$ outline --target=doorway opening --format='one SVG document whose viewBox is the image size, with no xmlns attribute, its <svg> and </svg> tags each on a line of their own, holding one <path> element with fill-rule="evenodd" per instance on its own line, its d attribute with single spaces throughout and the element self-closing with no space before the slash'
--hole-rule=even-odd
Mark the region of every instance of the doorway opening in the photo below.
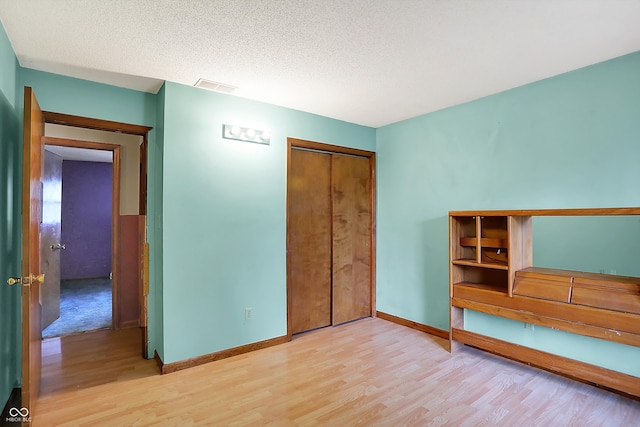
<svg viewBox="0 0 640 427">
<path fill-rule="evenodd" d="M 137 226 L 146 224 L 147 148 L 147 138 L 150 127 L 42 111 L 32 88 L 24 86 L 24 118 L 22 186 L 22 222 L 21 275 L 16 282 L 22 282 L 21 297 L 22 317 L 21 328 L 21 405 L 33 417 L 35 404 L 39 394 L 42 379 L 43 345 L 40 317 L 41 311 L 40 291 L 41 285 L 45 286 L 46 276 L 40 272 L 42 266 L 40 257 L 41 245 L 41 230 L 43 222 L 43 199 L 42 170 L 44 151 L 44 146 L 47 142 L 45 131 L 45 124 L 56 124 L 88 129 L 116 132 L 141 136 L 142 140 L 139 149 L 139 213 L 135 215 Z M 146 297 L 148 293 L 148 248 L 144 225 L 137 237 L 136 253 L 144 260 L 130 270 L 143 279 L 137 281 L 134 287 L 139 293 L 139 309 L 135 321 L 141 327 L 137 330 L 132 328 L 142 339 L 142 358 L 148 358 L 148 335 L 146 327 L 147 315 Z M 74 336 L 45 340 L 47 347 L 58 345 L 58 350 L 45 353 L 49 355 L 60 354 L 55 358 L 48 358 L 56 371 L 62 370 L 69 354 L 62 354 L 66 345 L 61 342 Z M 115 283 L 121 269 L 120 262 L 114 262 L 112 266 Z M 113 220 L 114 235 L 117 240 L 121 220 Z M 112 260 L 121 260 L 116 251 L 119 245 L 112 245 Z M 113 286 L 114 301 L 119 297 L 118 286 Z M 119 312 L 116 312 L 114 322 L 119 325 Z M 74 337 L 90 336 L 95 334 L 81 334 Z M 105 331 L 117 335 L 119 331 Z M 91 347 L 85 347 L 89 351 L 96 351 Z M 115 176 L 114 182 L 119 181 L 119 176 Z M 120 204 L 113 204 L 114 210 Z M 116 156 L 113 161 L 120 159 Z"/>
<path fill-rule="evenodd" d="M 43 112 L 45 123 L 44 137 L 45 155 L 50 151 L 63 158 L 62 196 L 60 202 L 62 213 L 60 240 L 49 245 L 42 241 L 42 252 L 58 248 L 60 271 L 60 314 L 65 318 L 65 309 L 70 308 L 76 324 L 71 324 L 56 331 L 43 330 L 43 338 L 106 328 L 118 329 L 140 327 L 142 331 L 142 356 L 147 358 L 146 309 L 147 282 L 146 265 L 146 221 L 147 139 L 148 127 L 47 112 Z M 54 328 L 57 322 L 63 324 L 65 319 L 61 318 L 49 326 Z"/>
<path fill-rule="evenodd" d="M 113 205 L 118 202 L 118 192 L 113 177 L 119 174 L 119 162 L 114 162 L 119 156 L 120 146 L 91 143 L 75 140 L 73 145 L 86 145 L 94 148 L 83 148 L 66 145 L 68 140 L 57 139 L 44 146 L 43 169 L 43 223 L 41 231 L 41 261 L 47 284 L 41 288 L 42 313 L 41 318 L 42 338 L 49 338 L 113 327 L 112 273 Z"/>
</svg>

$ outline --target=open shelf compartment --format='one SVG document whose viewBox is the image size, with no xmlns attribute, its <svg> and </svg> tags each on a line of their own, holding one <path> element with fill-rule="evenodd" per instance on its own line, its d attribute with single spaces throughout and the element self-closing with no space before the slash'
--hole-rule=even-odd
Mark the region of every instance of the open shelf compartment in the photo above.
<svg viewBox="0 0 640 427">
<path fill-rule="evenodd" d="M 506 268 L 496 269 L 488 268 L 478 265 L 454 265 L 452 267 L 452 275 L 456 278 L 453 283 L 453 287 L 460 286 L 468 286 L 502 292 L 508 295 L 508 272 Z"/>
</svg>

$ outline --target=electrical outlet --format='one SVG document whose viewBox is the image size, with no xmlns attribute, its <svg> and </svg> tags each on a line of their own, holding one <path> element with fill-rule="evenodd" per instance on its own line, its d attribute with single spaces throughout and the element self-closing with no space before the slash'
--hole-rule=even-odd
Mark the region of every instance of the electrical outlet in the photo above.
<svg viewBox="0 0 640 427">
<path fill-rule="evenodd" d="M 524 328 L 533 331 L 535 330 L 535 325 L 533 324 L 528 323 L 524 323 Z"/>
<path fill-rule="evenodd" d="M 251 320 L 253 316 L 253 308 L 249 307 L 247 308 L 245 308 L 245 320 Z"/>
</svg>

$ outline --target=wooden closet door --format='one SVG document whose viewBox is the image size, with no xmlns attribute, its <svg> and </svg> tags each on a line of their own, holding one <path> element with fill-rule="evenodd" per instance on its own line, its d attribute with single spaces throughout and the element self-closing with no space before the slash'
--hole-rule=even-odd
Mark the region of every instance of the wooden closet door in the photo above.
<svg viewBox="0 0 640 427">
<path fill-rule="evenodd" d="M 331 325 L 331 320 L 331 193 L 331 155 L 323 153 L 293 149 L 291 153 L 288 181 L 288 243 L 287 241 L 289 296 L 291 334 Z"/>
<path fill-rule="evenodd" d="M 333 270 L 333 310 L 332 321 L 334 325 L 366 317 L 371 315 L 371 200 L 370 159 L 362 157 L 334 154 L 332 158 L 332 173 L 333 231 L 332 248 Z"/>
</svg>

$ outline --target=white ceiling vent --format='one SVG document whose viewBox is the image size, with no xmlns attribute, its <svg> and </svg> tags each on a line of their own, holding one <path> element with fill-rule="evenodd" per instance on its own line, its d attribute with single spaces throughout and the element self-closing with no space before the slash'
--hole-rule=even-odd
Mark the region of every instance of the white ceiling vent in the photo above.
<svg viewBox="0 0 640 427">
<path fill-rule="evenodd" d="M 197 87 L 213 91 L 230 94 L 238 88 L 236 87 L 225 84 L 200 78 L 194 86 Z"/>
</svg>

